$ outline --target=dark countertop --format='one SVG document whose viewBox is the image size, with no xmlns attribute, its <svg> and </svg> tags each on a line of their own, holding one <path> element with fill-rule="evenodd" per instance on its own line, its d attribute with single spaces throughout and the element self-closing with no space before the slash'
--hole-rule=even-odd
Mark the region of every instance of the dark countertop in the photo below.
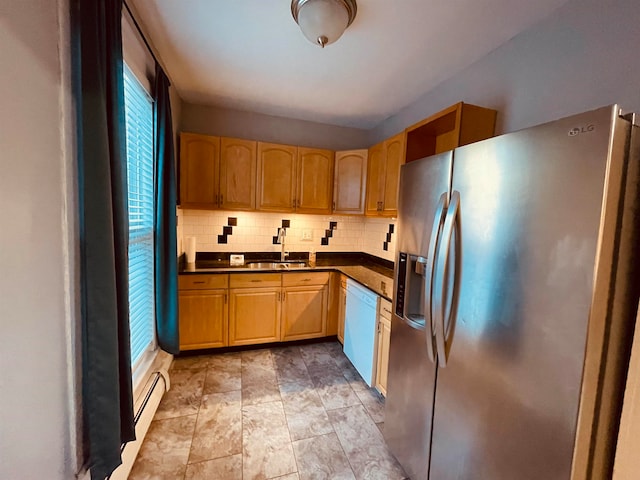
<svg viewBox="0 0 640 480">
<path fill-rule="evenodd" d="M 375 293 L 390 301 L 393 290 L 393 263 L 364 253 L 318 253 L 315 267 L 309 266 L 307 253 L 293 253 L 286 261 L 306 261 L 306 267 L 288 270 L 280 269 L 252 269 L 245 265 L 241 266 L 231 266 L 229 260 L 229 254 L 198 252 L 195 264 L 187 264 L 184 260 L 184 254 L 180 259 L 179 274 L 232 273 L 294 272 L 299 271 L 337 271 L 342 273 L 368 288 Z M 273 262 L 279 260 L 280 253 L 245 253 L 245 262 L 260 261 Z"/>
</svg>

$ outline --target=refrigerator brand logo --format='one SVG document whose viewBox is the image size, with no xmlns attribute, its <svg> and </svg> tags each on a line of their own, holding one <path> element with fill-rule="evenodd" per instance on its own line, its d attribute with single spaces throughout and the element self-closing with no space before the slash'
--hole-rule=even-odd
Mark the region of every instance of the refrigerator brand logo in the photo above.
<svg viewBox="0 0 640 480">
<path fill-rule="evenodd" d="M 595 126 L 596 125 L 590 124 L 586 126 L 572 128 L 568 133 L 568 136 L 576 136 L 580 134 L 587 133 L 591 132 L 595 130 Z"/>
</svg>

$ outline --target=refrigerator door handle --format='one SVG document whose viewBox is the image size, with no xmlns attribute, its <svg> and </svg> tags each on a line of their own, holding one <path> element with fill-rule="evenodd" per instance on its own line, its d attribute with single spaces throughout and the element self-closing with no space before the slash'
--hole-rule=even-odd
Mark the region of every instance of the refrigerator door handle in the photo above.
<svg viewBox="0 0 640 480">
<path fill-rule="evenodd" d="M 437 206 L 429 242 L 427 257 L 427 264 L 424 273 L 425 278 L 424 287 L 424 308 L 425 330 L 425 339 L 427 347 L 427 352 L 431 361 L 435 363 L 436 353 L 436 346 L 433 329 L 433 280 L 435 269 L 435 257 L 438 250 L 438 246 L 441 229 L 447 206 L 447 193 L 443 193 L 440 197 Z"/>
<path fill-rule="evenodd" d="M 448 278 L 449 258 L 449 253 L 453 234 L 459 210 L 460 202 L 460 195 L 458 191 L 453 191 L 444 223 L 443 231 L 435 265 L 438 273 L 436 277 L 434 288 L 436 292 L 435 298 L 434 313 L 435 334 L 439 364 L 441 367 L 445 367 L 448 360 L 450 344 L 447 346 L 445 326 L 445 321 L 452 321 L 455 315 L 455 307 L 457 303 L 458 270 L 459 256 L 456 251 L 456 266 L 451 274 L 454 275 L 453 285 L 453 289 L 451 293 L 451 304 L 448 310 L 448 317 L 447 319 L 446 302 L 446 283 Z M 460 242 L 458 237 L 456 241 L 459 246 Z"/>
</svg>

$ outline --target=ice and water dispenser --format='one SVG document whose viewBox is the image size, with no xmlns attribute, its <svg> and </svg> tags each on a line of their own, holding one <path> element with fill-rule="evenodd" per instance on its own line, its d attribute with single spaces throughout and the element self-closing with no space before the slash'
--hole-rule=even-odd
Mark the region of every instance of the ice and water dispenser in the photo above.
<svg viewBox="0 0 640 480">
<path fill-rule="evenodd" d="M 424 313 L 425 275 L 427 259 L 422 257 L 402 252 L 400 252 L 398 262 L 398 271 L 396 283 L 396 300 L 395 311 L 396 315 L 420 326 L 424 326 Z"/>
</svg>

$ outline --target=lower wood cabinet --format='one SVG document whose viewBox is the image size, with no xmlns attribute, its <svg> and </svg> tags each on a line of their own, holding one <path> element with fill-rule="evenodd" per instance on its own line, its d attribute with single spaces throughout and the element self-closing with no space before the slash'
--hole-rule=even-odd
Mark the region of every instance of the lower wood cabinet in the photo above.
<svg viewBox="0 0 640 480">
<path fill-rule="evenodd" d="M 280 287 L 268 287 L 264 288 L 254 288 L 230 289 L 229 332 L 229 345 L 246 345 L 275 342 L 280 341 L 281 293 Z"/>
<path fill-rule="evenodd" d="M 378 319 L 378 350 L 376 376 L 376 387 L 386 398 L 387 390 L 388 367 L 389 357 L 389 351 L 391 327 L 391 303 L 387 300 L 381 298 Z"/>
<path fill-rule="evenodd" d="M 180 325 L 179 323 L 180 349 L 184 350 L 223 347 L 228 345 L 227 336 L 227 289 L 223 290 L 208 290 L 180 292 L 179 297 Z"/>
<path fill-rule="evenodd" d="M 294 272 L 288 273 L 254 273 L 223 275 L 180 275 L 179 282 L 180 350 L 187 350 L 268 343 L 323 337 L 327 335 L 329 303 L 329 272 Z"/>
<path fill-rule="evenodd" d="M 328 284 L 291 287 L 283 288 L 282 333 L 282 341 L 322 337 L 326 335 Z"/>
<path fill-rule="evenodd" d="M 191 275 L 179 277 L 179 324 L 180 350 L 188 350 L 223 347 L 228 345 L 228 293 L 227 289 L 228 281 L 228 275 Z"/>
<path fill-rule="evenodd" d="M 346 313 L 346 284 L 347 280 L 346 276 L 342 275 L 340 277 L 340 281 L 338 299 L 338 322 L 337 337 L 340 342 L 344 344 L 345 317 Z"/>
</svg>

